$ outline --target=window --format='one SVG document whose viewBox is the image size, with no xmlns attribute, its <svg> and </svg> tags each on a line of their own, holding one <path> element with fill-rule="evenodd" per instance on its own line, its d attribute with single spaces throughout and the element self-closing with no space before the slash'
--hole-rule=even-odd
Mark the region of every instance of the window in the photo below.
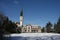
<svg viewBox="0 0 60 40">
<path fill-rule="evenodd" d="M 28 31 L 29 33 L 29 30 Z"/>
<path fill-rule="evenodd" d="M 33 33 L 38 32 L 38 30 L 32 30 Z"/>
<path fill-rule="evenodd" d="M 26 31 L 26 30 L 25 29 L 25 31 Z"/>
</svg>

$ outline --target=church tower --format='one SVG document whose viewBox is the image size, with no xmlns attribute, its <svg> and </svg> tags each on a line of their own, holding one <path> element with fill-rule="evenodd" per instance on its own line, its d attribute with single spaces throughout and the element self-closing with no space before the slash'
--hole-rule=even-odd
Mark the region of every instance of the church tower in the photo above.
<svg viewBox="0 0 60 40">
<path fill-rule="evenodd" d="M 20 27 L 24 26 L 23 25 L 23 10 L 21 10 L 20 15 Z"/>
</svg>

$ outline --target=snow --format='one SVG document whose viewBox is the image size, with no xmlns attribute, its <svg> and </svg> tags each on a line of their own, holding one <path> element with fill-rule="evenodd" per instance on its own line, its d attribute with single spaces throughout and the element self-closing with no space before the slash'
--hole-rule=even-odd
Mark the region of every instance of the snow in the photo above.
<svg viewBox="0 0 60 40">
<path fill-rule="evenodd" d="M 60 40 L 60 34 L 54 33 L 22 33 L 20 34 L 13 34 L 5 35 L 5 37 L 12 37 L 12 40 L 16 39 L 17 40 Z"/>
<path fill-rule="evenodd" d="M 7 36 L 12 36 L 10 37 L 16 36 L 27 37 L 35 37 L 46 36 L 51 36 L 56 35 L 60 35 L 60 34 L 54 33 L 22 33 L 20 34 L 16 34 L 4 35 Z"/>
</svg>

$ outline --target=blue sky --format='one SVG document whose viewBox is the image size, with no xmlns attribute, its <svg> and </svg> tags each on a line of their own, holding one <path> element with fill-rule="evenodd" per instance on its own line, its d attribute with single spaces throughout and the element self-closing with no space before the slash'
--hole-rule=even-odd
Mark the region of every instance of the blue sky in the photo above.
<svg viewBox="0 0 60 40">
<path fill-rule="evenodd" d="M 23 7 L 23 13 L 24 17 L 23 22 L 24 25 L 29 24 L 35 25 L 39 25 L 43 27 L 45 26 L 48 21 L 50 21 L 52 24 L 57 22 L 58 18 L 60 15 L 60 0 L 0 0 L 0 11 L 2 11 L 6 14 L 5 15 L 9 17 L 9 19 L 13 21 L 13 22 L 17 22 L 21 20 L 19 19 L 20 15 L 20 12 Z"/>
</svg>

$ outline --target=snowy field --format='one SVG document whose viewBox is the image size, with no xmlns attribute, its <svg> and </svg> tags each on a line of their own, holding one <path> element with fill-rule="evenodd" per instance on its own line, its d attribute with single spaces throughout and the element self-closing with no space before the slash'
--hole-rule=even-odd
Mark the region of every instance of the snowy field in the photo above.
<svg viewBox="0 0 60 40">
<path fill-rule="evenodd" d="M 8 40 L 60 40 L 60 34 L 54 33 L 23 33 L 19 34 L 13 34 L 5 35 L 5 39 Z"/>
</svg>

